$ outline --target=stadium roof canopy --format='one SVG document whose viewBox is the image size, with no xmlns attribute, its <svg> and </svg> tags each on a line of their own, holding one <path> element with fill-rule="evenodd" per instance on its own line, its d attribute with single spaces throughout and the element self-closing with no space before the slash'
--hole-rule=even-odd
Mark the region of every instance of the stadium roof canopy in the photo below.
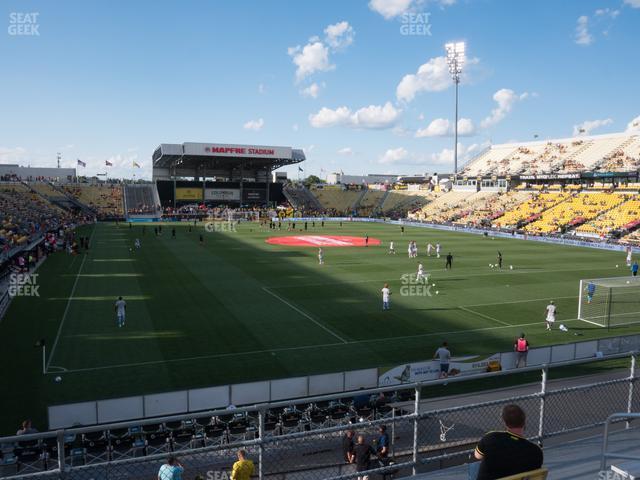
<svg viewBox="0 0 640 480">
<path fill-rule="evenodd" d="M 232 168 L 241 166 L 248 169 L 265 169 L 272 170 L 287 165 L 299 163 L 305 160 L 305 156 L 302 150 L 279 146 L 247 145 L 207 143 L 195 143 L 189 142 L 181 144 L 161 144 L 154 152 L 152 158 L 154 168 L 169 168 L 194 169 L 205 164 L 207 168 Z"/>
</svg>

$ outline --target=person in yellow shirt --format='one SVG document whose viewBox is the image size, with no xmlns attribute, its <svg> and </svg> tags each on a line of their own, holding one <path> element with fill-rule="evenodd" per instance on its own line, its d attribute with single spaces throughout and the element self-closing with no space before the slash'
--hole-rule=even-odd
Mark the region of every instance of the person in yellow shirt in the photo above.
<svg viewBox="0 0 640 480">
<path fill-rule="evenodd" d="M 246 458 L 246 451 L 241 449 L 237 452 L 238 460 L 233 465 L 231 476 L 231 480 L 249 480 L 253 474 L 255 469 L 253 461 Z"/>
</svg>

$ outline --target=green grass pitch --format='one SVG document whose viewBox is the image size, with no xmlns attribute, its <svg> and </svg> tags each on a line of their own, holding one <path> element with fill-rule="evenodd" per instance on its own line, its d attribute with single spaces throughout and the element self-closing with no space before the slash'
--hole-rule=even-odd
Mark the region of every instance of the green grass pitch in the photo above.
<svg viewBox="0 0 640 480">
<path fill-rule="evenodd" d="M 443 340 L 449 341 L 453 355 L 493 353 L 510 349 L 514 338 L 524 330 L 533 346 L 638 332 L 638 326 L 621 327 L 611 332 L 576 320 L 579 278 L 627 275 L 622 253 L 408 227 L 402 237 L 398 226 L 374 224 L 327 222 L 326 227 L 309 228 L 308 234 L 368 236 L 382 240 L 382 246 L 325 248 L 325 265 L 318 265 L 317 248 L 275 246 L 264 243 L 269 236 L 302 233 L 265 230 L 254 224 L 241 224 L 236 232 L 207 233 L 201 225 L 189 232 L 186 224 L 175 224 L 177 235 L 172 239 L 171 224 L 164 224 L 162 237 L 155 237 L 149 223 L 143 236 L 141 224 L 99 224 L 82 228 L 80 234 L 91 236 L 91 252 L 74 256 L 57 252 L 39 268 L 40 297 L 16 297 L 0 326 L 5 390 L 0 399 L 1 432 L 12 433 L 21 419 L 31 417 L 40 428 L 46 427 L 46 405 L 379 366 L 428 359 Z M 418 260 L 407 258 L 407 241 L 418 241 L 419 255 L 439 295 L 402 296 L 402 274 L 415 273 Z M 559 320 L 567 324 L 569 333 L 544 331 L 544 309 L 550 298 L 556 300 Z M 454 253 L 453 269 L 445 272 L 444 259 L 426 258 L 426 242 L 441 242 L 443 254 Z M 119 294 L 127 300 L 127 323 L 121 330 L 116 327 L 114 301 Z M 48 343 L 48 373 L 42 376 L 40 350 L 32 345 L 41 337 Z M 386 281 L 393 291 L 391 311 L 382 312 L 380 290 Z M 488 267 L 502 251 L 505 268 L 500 271 Z M 389 240 L 395 241 L 397 255 L 387 254 Z M 142 249 L 130 251 L 136 237 L 141 239 Z M 64 379 L 59 384 L 53 380 L 58 374 Z"/>
</svg>

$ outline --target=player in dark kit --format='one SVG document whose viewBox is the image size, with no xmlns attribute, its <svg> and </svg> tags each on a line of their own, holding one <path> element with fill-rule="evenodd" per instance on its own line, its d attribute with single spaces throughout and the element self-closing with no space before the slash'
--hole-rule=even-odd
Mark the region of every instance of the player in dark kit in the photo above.
<svg viewBox="0 0 640 480">
<path fill-rule="evenodd" d="M 498 262 L 498 266 L 501 270 L 502 266 L 502 262 L 503 260 L 502 258 L 502 254 L 499 250 L 497 258 Z"/>
<path fill-rule="evenodd" d="M 452 263 L 453 257 L 451 253 L 448 253 L 447 257 L 446 255 L 446 263 L 445 268 L 447 269 L 451 269 L 452 267 Z"/>
<path fill-rule="evenodd" d="M 368 246 L 369 239 L 368 234 L 365 234 L 365 247 L 369 247 Z"/>
</svg>

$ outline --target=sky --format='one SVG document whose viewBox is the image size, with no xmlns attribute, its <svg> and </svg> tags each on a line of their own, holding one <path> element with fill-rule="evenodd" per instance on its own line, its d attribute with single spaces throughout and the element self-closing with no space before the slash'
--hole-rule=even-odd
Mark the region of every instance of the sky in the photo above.
<svg viewBox="0 0 640 480">
<path fill-rule="evenodd" d="M 161 143 L 201 142 L 291 146 L 305 150 L 304 173 L 323 177 L 332 171 L 359 175 L 372 173 L 413 174 L 453 171 L 454 85 L 445 62 L 445 43 L 464 41 L 467 48 L 459 91 L 459 163 L 463 163 L 492 144 L 628 131 L 640 128 L 640 97 L 638 93 L 640 29 L 640 0 L 314 0 L 190 1 L 4 0 L 0 5 L 5 28 L 0 37 L 0 163 L 55 167 L 57 152 L 62 155 L 62 166 L 76 166 L 78 158 L 88 165 L 77 170 L 86 175 L 108 172 L 109 177 L 151 178 L 151 153 Z M 288 167 L 290 178 L 298 175 L 296 167 Z"/>
</svg>

